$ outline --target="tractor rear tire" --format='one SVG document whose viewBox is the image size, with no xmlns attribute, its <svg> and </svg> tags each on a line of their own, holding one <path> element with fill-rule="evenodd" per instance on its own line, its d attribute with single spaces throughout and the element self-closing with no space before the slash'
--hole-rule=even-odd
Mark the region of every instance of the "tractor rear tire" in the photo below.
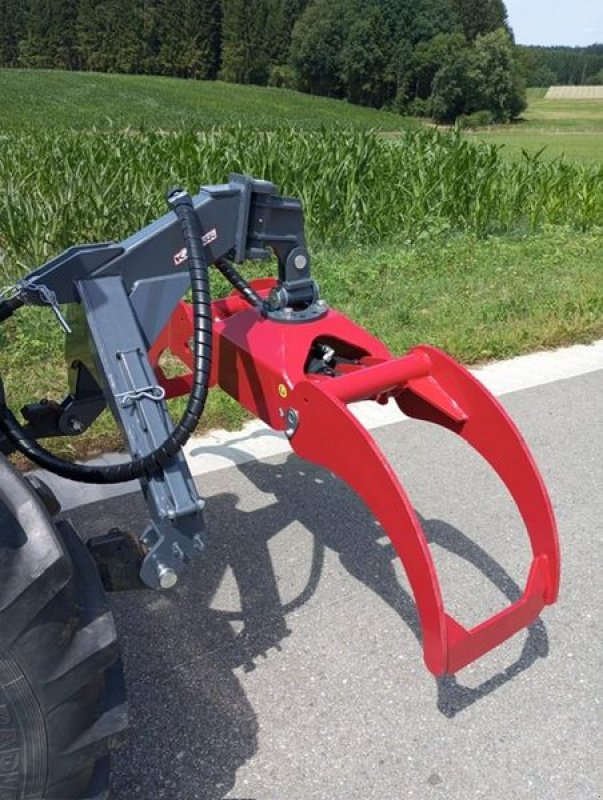
<svg viewBox="0 0 603 800">
<path fill-rule="evenodd" d="M 108 797 L 109 753 L 121 741 L 127 725 L 125 690 L 114 622 L 94 562 L 73 527 L 63 520 L 54 524 L 33 488 L 13 469 L 4 456 L 0 455 L 0 800 L 104 800 Z"/>
</svg>

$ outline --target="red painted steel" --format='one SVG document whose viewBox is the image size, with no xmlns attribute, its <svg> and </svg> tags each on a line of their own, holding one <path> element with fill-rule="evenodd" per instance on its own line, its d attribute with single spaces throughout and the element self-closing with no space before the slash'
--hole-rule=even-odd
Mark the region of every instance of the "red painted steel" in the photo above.
<svg viewBox="0 0 603 800">
<path fill-rule="evenodd" d="M 382 343 L 340 313 L 330 309 L 323 318 L 302 324 L 287 324 L 266 319 L 235 292 L 226 299 L 214 302 L 214 355 L 211 384 L 218 385 L 277 431 L 288 428 L 287 411 L 297 412 L 299 422 L 289 441 L 296 454 L 335 473 L 358 493 L 382 525 L 404 565 L 414 595 L 423 633 L 424 662 L 435 675 L 456 672 L 534 621 L 544 606 L 554 602 L 558 594 L 560 563 L 556 526 L 550 499 L 536 465 L 519 431 L 498 401 L 466 369 L 433 346 L 416 347 L 405 356 L 395 359 Z M 348 409 L 348 403 L 369 399 L 383 403 L 393 397 L 405 414 L 443 426 L 463 438 L 488 461 L 509 489 L 522 516 L 531 542 L 533 559 L 523 596 L 508 608 L 468 631 L 446 613 L 429 545 L 408 496 L 375 441 Z M 149 354 L 169 398 L 185 393 L 190 389 L 190 375 L 168 379 L 157 363 L 166 350 L 190 368 L 191 308 L 182 302 Z M 354 355 L 357 363 L 345 365 L 340 376 L 307 373 L 310 350 L 318 339 Z M 252 284 L 260 294 L 266 295 L 275 282 L 270 278 Z"/>
</svg>

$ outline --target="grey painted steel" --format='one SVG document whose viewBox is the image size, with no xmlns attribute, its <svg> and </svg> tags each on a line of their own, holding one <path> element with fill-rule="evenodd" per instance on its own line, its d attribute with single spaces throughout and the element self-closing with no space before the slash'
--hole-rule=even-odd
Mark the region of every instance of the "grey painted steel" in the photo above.
<svg viewBox="0 0 603 800">
<path fill-rule="evenodd" d="M 66 357 L 75 371 L 83 363 L 100 386 L 135 458 L 147 455 L 160 447 L 174 428 L 146 353 L 165 325 L 189 285 L 188 258 L 177 216 L 170 212 L 118 244 L 86 245 L 72 248 L 26 276 L 14 289 L 25 303 L 50 306 L 67 332 Z M 265 311 L 286 322 L 304 322 L 326 313 L 325 303 L 319 303 L 318 287 L 312 279 L 304 232 L 302 207 L 298 200 L 279 196 L 273 183 L 233 174 L 227 184 L 203 187 L 193 199 L 209 264 L 225 257 L 236 262 L 266 259 L 274 252 L 278 261 L 278 288 L 271 300 L 272 311 Z M 159 473 L 140 482 L 153 520 L 141 538 L 149 550 L 140 574 L 146 584 L 155 588 L 168 583 L 181 571 L 184 562 L 203 549 L 203 500 L 198 496 L 182 453 Z M 102 408 L 102 398 L 90 405 L 90 392 L 79 398 L 77 387 L 82 383 L 72 380 L 74 406 L 89 410 L 88 416 L 67 428 L 39 419 L 58 434 L 75 434 L 84 429 Z M 58 304 L 72 304 L 65 321 Z"/>
<path fill-rule="evenodd" d="M 143 331 L 148 347 L 156 340 L 166 323 L 165 312 L 160 309 L 158 314 L 157 301 L 158 297 L 162 298 L 160 304 L 163 309 L 169 308 L 173 309 L 182 298 L 190 283 L 188 274 L 180 274 L 173 275 L 166 275 L 138 282 L 134 286 L 130 295 L 132 306 L 142 332 Z"/>
<path fill-rule="evenodd" d="M 121 428 L 133 457 L 140 458 L 155 450 L 171 433 L 173 424 L 155 375 L 147 356 L 146 345 L 134 316 L 126 289 L 120 277 L 110 276 L 78 282 L 77 288 L 87 317 L 100 373 L 105 376 L 104 392 L 113 413 Z M 177 575 L 196 551 L 194 539 L 203 529 L 202 511 L 204 503 L 198 494 L 183 454 L 179 453 L 161 472 L 140 482 L 153 519 L 141 539 L 150 549 L 141 569 L 141 579 L 152 588 L 160 588 L 162 575 L 171 570 Z"/>
<path fill-rule="evenodd" d="M 144 337 L 151 343 L 168 321 L 172 311 L 188 284 L 188 268 L 179 224 L 174 214 L 170 212 L 118 244 L 88 245 L 73 248 L 27 275 L 17 286 L 21 296 L 30 304 L 45 305 L 40 289 L 53 293 L 58 304 L 78 302 L 75 283 L 80 280 L 114 275 L 122 278 L 128 291 L 132 294 Z M 206 238 L 205 243 L 209 263 L 226 256 L 239 263 L 246 259 L 260 260 L 269 258 L 272 249 L 278 258 L 279 281 L 287 290 L 282 297 L 285 304 L 292 298 L 299 305 L 309 305 L 317 300 L 317 288 L 310 275 L 310 258 L 306 248 L 302 208 L 299 200 L 276 196 L 276 187 L 267 182 L 233 174 L 228 184 L 203 187 L 192 200 Z M 170 281 L 169 291 L 163 291 L 163 281 L 181 275 L 182 284 Z M 295 266 L 295 258 L 301 255 L 306 258 L 306 267 L 301 270 Z"/>
<path fill-rule="evenodd" d="M 18 292 L 30 304 L 44 305 L 43 299 L 30 291 L 37 286 L 43 285 L 55 293 L 58 302 L 62 304 L 78 302 L 74 281 L 78 279 L 83 279 L 92 275 L 104 265 L 113 261 L 124 253 L 123 245 L 112 242 L 108 243 L 78 245 L 70 248 L 40 267 L 34 270 L 17 283 Z"/>
</svg>

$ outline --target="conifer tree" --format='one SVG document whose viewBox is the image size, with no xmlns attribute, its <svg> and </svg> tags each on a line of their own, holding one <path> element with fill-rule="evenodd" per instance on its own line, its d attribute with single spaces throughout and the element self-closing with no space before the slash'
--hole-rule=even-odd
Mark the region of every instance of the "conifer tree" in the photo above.
<svg viewBox="0 0 603 800">
<path fill-rule="evenodd" d="M 221 75 L 224 80 L 240 83 L 251 83 L 266 84 L 268 77 L 270 60 L 267 30 L 269 14 L 269 0 L 255 0 L 252 4 L 246 0 L 223 0 L 222 9 L 222 66 Z"/>
<path fill-rule="evenodd" d="M 490 33 L 500 28 L 508 28 L 507 12 L 503 0 L 449 0 L 467 39 L 472 42 L 478 35 Z"/>
<path fill-rule="evenodd" d="M 19 62 L 20 44 L 25 34 L 25 16 L 23 4 L 20 0 L 0 0 L 0 66 L 6 66 L 10 67 L 17 66 Z"/>
</svg>

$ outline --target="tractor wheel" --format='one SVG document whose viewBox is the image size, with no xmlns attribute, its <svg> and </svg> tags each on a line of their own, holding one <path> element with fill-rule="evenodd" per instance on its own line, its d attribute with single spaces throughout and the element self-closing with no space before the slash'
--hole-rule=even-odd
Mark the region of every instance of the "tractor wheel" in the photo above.
<svg viewBox="0 0 603 800">
<path fill-rule="evenodd" d="M 115 627 L 95 565 L 74 529 L 66 521 L 54 524 L 37 495 L 0 454 L 0 800 L 104 800 L 108 797 L 109 752 L 120 740 L 127 723 L 124 686 Z"/>
</svg>

